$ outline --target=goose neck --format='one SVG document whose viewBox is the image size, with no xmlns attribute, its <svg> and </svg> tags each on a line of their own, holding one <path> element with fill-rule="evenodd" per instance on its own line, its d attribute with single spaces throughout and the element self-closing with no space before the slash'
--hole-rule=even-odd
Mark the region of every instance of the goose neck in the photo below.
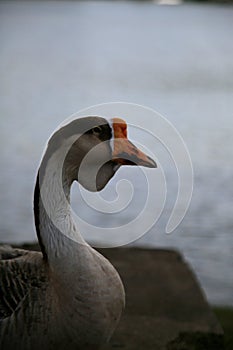
<svg viewBox="0 0 233 350">
<path fill-rule="evenodd" d="M 80 249 L 80 245 L 87 245 L 81 235 L 78 231 L 72 216 L 72 211 L 70 203 L 70 191 L 73 180 L 67 168 L 64 155 L 59 152 L 54 152 L 49 159 L 46 155 L 43 160 L 38 173 L 34 198 L 34 210 L 36 230 L 43 255 L 46 260 L 60 259 L 64 256 L 72 256 L 74 250 Z"/>
</svg>

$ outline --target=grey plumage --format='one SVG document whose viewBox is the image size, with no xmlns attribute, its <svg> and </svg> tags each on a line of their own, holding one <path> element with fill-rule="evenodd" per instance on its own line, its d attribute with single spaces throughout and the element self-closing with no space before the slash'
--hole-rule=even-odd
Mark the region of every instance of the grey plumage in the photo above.
<svg viewBox="0 0 233 350">
<path fill-rule="evenodd" d="M 38 296 L 39 294 L 43 294 L 47 288 L 48 284 L 48 277 L 45 272 L 46 268 L 42 258 L 42 254 L 38 252 L 31 252 L 19 249 L 14 249 L 8 246 L 2 246 L 0 249 L 0 311 L 0 349 L 19 349 L 23 348 L 19 341 L 19 335 L 23 339 L 27 333 L 24 344 L 26 350 L 30 333 L 33 333 L 33 325 L 29 330 L 28 313 L 32 312 L 34 315 L 39 306 L 40 302 Z M 14 341 L 14 334 L 18 335 Z M 36 297 L 35 303 L 33 296 Z"/>
<path fill-rule="evenodd" d="M 0 247 L 0 350 L 7 350 L 15 349 L 20 350 L 42 349 L 46 350 L 57 349 L 98 349 L 99 344 L 104 342 L 109 337 L 101 333 L 101 329 L 105 327 L 111 333 L 114 329 L 111 323 L 115 324 L 119 315 L 119 310 L 123 309 L 124 292 L 119 278 L 113 267 L 99 254 L 94 251 L 88 252 L 89 258 L 97 260 L 93 267 L 94 271 L 103 271 L 102 278 L 103 290 L 96 294 L 95 286 L 97 282 L 93 278 L 90 282 L 90 293 L 86 290 L 79 294 L 74 287 L 74 292 L 68 290 L 72 287 L 72 283 L 67 287 L 70 299 L 66 299 L 66 293 L 63 297 L 59 282 L 56 285 L 56 279 L 40 252 L 31 252 L 19 249 L 14 249 L 10 247 Z M 77 326 L 81 321 L 83 329 L 79 332 Z M 74 324 L 72 329 L 72 317 L 78 317 Z M 97 307 L 102 303 L 103 312 Z M 114 298 L 109 298 L 109 292 L 113 294 Z M 88 328 L 93 324 L 93 330 Z M 109 286 L 105 285 L 108 279 Z M 101 278 L 101 273 L 96 274 Z M 103 324 L 107 322 L 109 326 Z"/>
</svg>

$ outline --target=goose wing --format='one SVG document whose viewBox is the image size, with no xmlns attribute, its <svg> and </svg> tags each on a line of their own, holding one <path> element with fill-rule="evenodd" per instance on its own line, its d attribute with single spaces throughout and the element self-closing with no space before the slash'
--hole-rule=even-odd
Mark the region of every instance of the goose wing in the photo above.
<svg viewBox="0 0 233 350">
<path fill-rule="evenodd" d="M 0 246 L 0 322 L 13 314 L 15 310 L 20 308 L 32 287 L 40 287 L 44 283 L 45 279 L 42 266 L 43 267 L 42 254 L 38 252 L 33 252 L 20 249 L 15 249 L 9 246 Z"/>
</svg>

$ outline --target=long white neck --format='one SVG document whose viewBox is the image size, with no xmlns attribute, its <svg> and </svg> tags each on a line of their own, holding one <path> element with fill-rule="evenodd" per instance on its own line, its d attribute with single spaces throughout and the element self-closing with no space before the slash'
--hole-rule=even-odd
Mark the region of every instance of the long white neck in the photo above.
<svg viewBox="0 0 233 350">
<path fill-rule="evenodd" d="M 70 146 L 67 142 L 67 147 L 63 146 L 51 154 L 46 153 L 44 157 L 38 173 L 37 183 L 35 191 L 35 219 L 38 237 L 42 250 L 45 259 L 47 259 L 51 262 L 61 259 L 65 256 L 70 257 L 83 247 L 83 245 L 88 246 L 77 229 L 72 217 L 72 210 L 70 204 L 70 190 L 72 183 L 72 179 L 70 176 L 69 169 L 65 169 L 65 157 Z"/>
</svg>

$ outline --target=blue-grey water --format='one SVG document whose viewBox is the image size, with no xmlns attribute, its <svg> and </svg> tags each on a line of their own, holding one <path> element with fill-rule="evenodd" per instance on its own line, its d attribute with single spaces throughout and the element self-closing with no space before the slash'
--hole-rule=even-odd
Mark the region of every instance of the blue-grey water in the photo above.
<svg viewBox="0 0 233 350">
<path fill-rule="evenodd" d="M 2 242 L 17 242 L 34 241 L 36 237 L 33 225 L 32 198 L 35 175 L 45 142 L 55 127 L 67 117 L 81 108 L 108 101 L 130 101 L 153 108 L 168 118 L 181 133 L 189 149 L 194 169 L 194 190 L 191 205 L 185 218 L 177 230 L 170 235 L 164 234 L 163 229 L 153 230 L 134 244 L 153 247 L 174 247 L 180 250 L 191 265 L 211 303 L 233 305 L 233 185 L 233 50 L 232 31 L 233 6 L 186 4 L 176 6 L 158 6 L 152 2 L 36 2 L 18 2 L 0 2 L 0 40 L 1 44 L 0 65 L 0 160 L 1 168 L 0 187 L 0 234 Z"/>
</svg>

